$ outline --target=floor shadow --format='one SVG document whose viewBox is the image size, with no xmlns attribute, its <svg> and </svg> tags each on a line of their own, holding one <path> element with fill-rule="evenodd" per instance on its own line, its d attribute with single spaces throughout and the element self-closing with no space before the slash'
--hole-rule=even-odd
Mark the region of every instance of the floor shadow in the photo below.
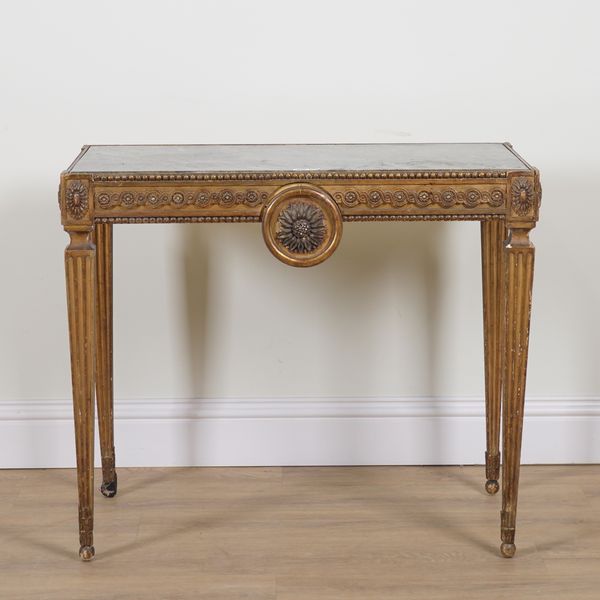
<svg viewBox="0 0 600 600">
<path fill-rule="evenodd" d="M 143 477 L 136 476 L 133 480 L 129 477 L 126 479 L 122 477 L 119 483 L 118 498 L 127 497 L 140 490 L 148 491 L 166 481 L 176 479 L 186 467 L 173 467 L 156 469 L 148 467 L 146 468 L 136 468 L 136 472 L 142 470 L 147 471 L 147 475 Z M 109 502 L 112 499 L 105 499 Z M 126 473 L 126 469 L 121 469 Z M 121 480 L 124 480 L 122 484 Z"/>
<path fill-rule="evenodd" d="M 466 475 L 462 468 L 457 468 L 453 473 L 453 479 L 461 483 L 464 487 L 469 488 L 482 496 L 490 498 L 501 498 L 501 493 L 500 491 L 496 494 L 492 496 L 485 491 L 485 471 L 483 466 L 480 470 L 481 476 L 478 480 L 474 480 Z"/>
<path fill-rule="evenodd" d="M 78 545 L 74 551 L 73 547 L 77 539 L 76 529 L 74 526 L 74 541 L 73 546 L 68 547 L 50 541 L 44 536 L 43 531 L 39 532 L 29 533 L 25 531 L 13 531 L 9 534 L 2 531 L 2 527 L 0 525 L 0 537 L 8 542 L 11 536 L 31 547 L 32 552 L 31 555 L 37 557 L 35 560 L 39 559 L 40 551 L 46 551 L 48 555 L 54 557 L 58 555 L 64 558 L 73 559 L 77 556 Z M 74 524 L 76 520 L 76 508 L 74 514 Z"/>
<path fill-rule="evenodd" d="M 226 524 L 230 525 L 241 519 L 239 510 L 232 511 L 228 505 L 227 500 L 223 500 L 216 511 L 204 510 L 202 518 L 190 520 L 180 520 L 180 524 L 166 531 L 145 536 L 138 535 L 134 541 L 119 545 L 105 550 L 96 560 L 109 559 L 136 549 L 140 549 L 157 542 L 162 542 L 166 539 L 174 539 L 195 530 L 205 531 L 217 527 L 221 524 Z M 281 504 L 281 497 L 261 494 L 260 496 L 254 495 L 247 497 L 244 503 L 246 514 L 269 514 L 273 507 Z M 235 504 L 239 508 L 239 497 Z"/>
<path fill-rule="evenodd" d="M 376 496 L 369 494 L 369 490 L 374 488 L 365 482 L 371 480 L 374 486 L 385 474 L 384 467 L 345 467 L 350 474 L 350 478 L 344 478 L 342 483 L 336 478 L 318 477 L 313 480 L 314 490 L 308 489 L 309 496 L 313 492 L 322 492 L 325 497 L 334 497 L 339 491 L 350 487 L 351 491 L 344 495 L 342 502 L 356 503 L 361 501 L 381 514 L 375 518 L 377 522 L 385 521 L 403 523 L 408 519 L 426 528 L 436 529 L 447 532 L 447 543 L 458 542 L 475 546 L 492 555 L 498 555 L 499 540 L 498 529 L 499 523 L 490 523 L 490 537 L 477 536 L 460 522 L 453 520 L 451 512 L 438 509 L 438 505 L 429 503 L 430 498 L 421 502 L 415 500 L 414 489 L 395 485 L 386 493 L 382 494 L 380 486 Z M 176 538 L 195 530 L 210 530 L 223 524 L 230 525 L 234 522 L 242 523 L 252 516 L 276 514 L 289 494 L 289 490 L 280 494 L 266 493 L 254 493 L 242 498 L 238 497 L 234 500 L 224 498 L 217 507 L 209 506 L 205 509 L 199 509 L 203 516 L 178 521 L 177 514 L 173 520 L 173 526 L 166 531 L 154 533 L 146 536 L 138 535 L 135 540 L 103 551 L 102 556 L 108 559 L 135 549 L 143 548 L 150 544 Z M 529 547 L 523 546 L 524 553 L 530 552 Z M 359 482 L 360 490 L 354 488 Z M 310 510 L 306 516 L 310 520 Z M 243 512 L 238 508 L 244 506 Z M 335 470 L 339 474 L 340 468 Z"/>
</svg>

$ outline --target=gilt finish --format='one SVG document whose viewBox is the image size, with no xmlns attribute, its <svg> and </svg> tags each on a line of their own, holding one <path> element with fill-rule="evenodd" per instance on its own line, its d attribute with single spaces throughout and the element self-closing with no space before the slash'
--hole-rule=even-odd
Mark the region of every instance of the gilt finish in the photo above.
<svg viewBox="0 0 600 600">
<path fill-rule="evenodd" d="M 502 554 L 506 557 L 512 557 L 515 552 L 515 532 L 519 477 L 528 348 L 534 259 L 534 248 L 529 239 L 530 227 L 511 228 L 511 234 L 505 250 L 505 319 L 504 324 L 505 334 L 505 347 L 502 412 L 503 420 L 503 444 L 504 462 L 502 475 L 503 489 L 501 524 Z"/>
<path fill-rule="evenodd" d="M 96 399 L 98 411 L 98 426 L 100 442 L 103 481 L 101 487 L 102 494 L 108 497 L 114 496 L 117 491 L 117 477 L 115 468 L 114 428 L 113 407 L 113 347 L 112 282 L 112 224 L 96 223 L 94 237 L 96 248 L 96 305 L 97 309 L 96 322 Z"/>
<path fill-rule="evenodd" d="M 312 266 L 324 261 L 333 253 L 339 243 L 342 231 L 342 219 L 339 207 L 329 194 L 313 185 L 294 183 L 282 187 L 273 194 L 262 215 L 263 234 L 266 245 L 275 257 L 288 265 L 302 267 Z"/>
<path fill-rule="evenodd" d="M 79 503 L 79 523 L 80 555 L 83 560 L 91 560 L 95 553 L 93 543 L 93 507 L 94 503 L 93 488 L 94 444 L 94 370 L 95 286 L 95 248 L 91 240 L 91 230 L 69 230 L 71 241 L 65 252 L 65 259 L 71 364 L 78 479 Z"/>
<path fill-rule="evenodd" d="M 541 196 L 539 173 L 515 153 L 510 144 L 383 144 L 379 145 L 231 146 L 86 146 L 61 177 L 59 196 L 62 222 L 71 239 L 65 254 L 79 493 L 80 556 L 87 561 L 94 556 L 93 537 L 94 385 L 96 389 L 103 473 L 102 493 L 109 498 L 117 493 L 113 424 L 112 288 L 112 226 L 118 223 L 261 223 L 266 248 L 278 259 L 292 266 L 313 266 L 329 258 L 341 242 L 344 221 L 481 221 L 484 320 L 487 448 L 485 489 L 491 494 L 498 492 L 500 473 L 500 415 L 502 411 L 502 474 L 501 555 L 511 557 L 515 551 L 515 532 L 534 256 L 529 234 L 538 219 Z"/>
<path fill-rule="evenodd" d="M 506 238 L 506 227 L 504 221 L 481 222 L 481 233 L 483 288 L 484 334 L 486 421 L 486 450 L 485 454 L 486 474 L 486 491 L 490 494 L 495 494 L 499 489 L 500 457 L 499 449 L 502 382 L 503 344 L 504 290 L 503 245 Z"/>
</svg>

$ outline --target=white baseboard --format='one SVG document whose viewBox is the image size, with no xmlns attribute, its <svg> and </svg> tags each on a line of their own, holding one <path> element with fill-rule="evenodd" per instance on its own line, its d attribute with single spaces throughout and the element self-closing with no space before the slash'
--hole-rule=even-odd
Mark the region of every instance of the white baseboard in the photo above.
<svg viewBox="0 0 600 600">
<path fill-rule="evenodd" d="M 480 398 L 280 398 L 274 399 L 163 400 L 159 399 L 117 400 L 115 428 L 118 466 L 321 465 L 345 465 L 480 464 L 483 460 L 485 445 L 484 401 Z M 527 398 L 522 458 L 524 463 L 600 463 L 600 398 Z M 75 463 L 71 402 L 66 400 L 40 400 L 36 401 L 0 401 L 0 468 L 73 467 Z"/>
</svg>

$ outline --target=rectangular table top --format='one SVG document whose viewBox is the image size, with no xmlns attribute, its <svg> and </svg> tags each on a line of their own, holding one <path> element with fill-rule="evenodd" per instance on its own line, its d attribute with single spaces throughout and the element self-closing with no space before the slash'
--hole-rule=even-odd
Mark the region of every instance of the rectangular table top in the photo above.
<svg viewBox="0 0 600 600">
<path fill-rule="evenodd" d="M 331 144 L 283 145 L 276 144 L 262 145 L 93 145 L 85 148 L 69 170 L 70 173 L 147 173 L 154 172 L 193 173 L 300 171 L 447 171 L 475 170 L 492 171 L 530 170 L 529 166 L 504 143 L 404 143 L 400 144 Z"/>
</svg>

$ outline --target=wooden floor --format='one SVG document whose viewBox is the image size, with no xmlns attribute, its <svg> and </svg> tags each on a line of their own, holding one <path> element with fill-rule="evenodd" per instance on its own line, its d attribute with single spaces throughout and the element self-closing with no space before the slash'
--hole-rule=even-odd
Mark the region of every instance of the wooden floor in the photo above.
<svg viewBox="0 0 600 600">
<path fill-rule="evenodd" d="M 4 600 L 229 599 L 283 600 L 494 599 L 526 600 L 534 598 L 579 600 L 600 598 L 600 466 L 523 467 L 517 535 L 517 555 L 510 561 L 499 556 L 499 522 L 500 496 L 488 497 L 483 490 L 483 467 L 432 467 L 120 469 L 119 495 L 111 500 L 96 494 L 96 559 L 89 564 L 78 561 L 75 472 L 71 470 L 0 471 L 0 598 Z"/>
</svg>

